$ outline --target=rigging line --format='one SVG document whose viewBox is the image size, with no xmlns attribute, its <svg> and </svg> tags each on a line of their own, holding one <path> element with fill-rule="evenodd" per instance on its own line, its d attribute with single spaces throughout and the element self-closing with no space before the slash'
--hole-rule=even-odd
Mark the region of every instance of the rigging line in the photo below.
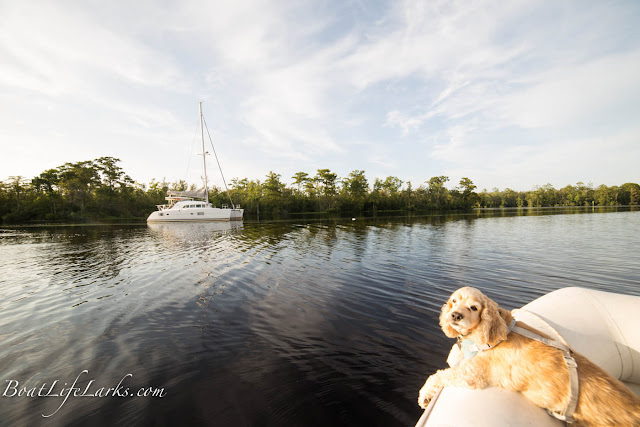
<svg viewBox="0 0 640 427">
<path fill-rule="evenodd" d="M 212 138 L 209 131 L 208 127 L 204 118 L 204 116 L 202 116 L 203 121 L 209 137 L 210 143 L 220 171 L 227 195 L 228 195 L 232 208 L 235 209 L 235 206 L 231 198 L 227 185 L 226 181 L 224 177 L 220 163 L 214 147 L 213 145 Z"/>
<path fill-rule="evenodd" d="M 185 182 L 188 186 L 188 174 L 190 166 L 191 159 L 193 155 L 193 147 L 194 147 L 198 129 L 199 129 L 199 123 L 197 123 L 196 126 L 192 142 L 190 154 L 188 159 L 187 170 L 185 176 Z"/>
</svg>

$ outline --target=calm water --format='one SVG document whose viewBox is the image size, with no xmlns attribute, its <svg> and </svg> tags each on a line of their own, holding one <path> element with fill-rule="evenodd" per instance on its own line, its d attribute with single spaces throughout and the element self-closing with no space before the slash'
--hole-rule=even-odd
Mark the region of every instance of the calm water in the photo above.
<svg viewBox="0 0 640 427">
<path fill-rule="evenodd" d="M 413 425 L 422 413 L 416 403 L 418 390 L 430 373 L 443 366 L 452 342 L 439 331 L 437 319 L 441 305 L 452 291 L 467 284 L 479 287 L 506 308 L 516 308 L 549 291 L 573 285 L 640 296 L 640 211 L 596 212 L 577 210 L 575 215 L 550 211 L 490 211 L 480 214 L 348 221 L 248 224 L 231 229 L 218 224 L 0 229 L 0 422 L 4 425 L 181 425 L 258 426 Z"/>
</svg>

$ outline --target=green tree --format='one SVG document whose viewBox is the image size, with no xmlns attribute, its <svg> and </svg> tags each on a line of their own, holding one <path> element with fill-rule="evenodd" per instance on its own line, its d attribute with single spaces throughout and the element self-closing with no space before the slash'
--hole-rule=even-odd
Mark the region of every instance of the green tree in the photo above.
<svg viewBox="0 0 640 427">
<path fill-rule="evenodd" d="M 355 170 L 350 173 L 348 177 L 342 180 L 343 193 L 354 210 L 358 211 L 362 210 L 369 192 L 369 186 L 368 181 L 363 170 Z"/>
<path fill-rule="evenodd" d="M 640 201 L 640 185 L 636 183 L 626 183 L 620 186 L 620 191 L 620 203 L 626 205 L 638 205 Z"/>
<path fill-rule="evenodd" d="M 275 200 L 279 200 L 283 194 L 284 184 L 280 181 L 281 175 L 270 171 L 267 175 L 266 179 L 263 185 L 264 189 L 264 196 L 269 199 Z"/>
<path fill-rule="evenodd" d="M 55 218 L 57 213 L 56 204 L 58 198 L 57 187 L 60 179 L 57 169 L 50 169 L 43 172 L 37 177 L 32 179 L 32 187 L 38 192 L 46 194 L 50 208 L 51 217 Z"/>
<path fill-rule="evenodd" d="M 242 202 L 246 205 L 248 203 L 250 212 L 254 212 L 259 214 L 260 205 L 260 201 L 263 196 L 263 187 L 260 180 L 252 180 L 247 182 L 245 189 L 246 199 L 247 201 Z"/>
<path fill-rule="evenodd" d="M 593 186 L 591 183 L 585 185 L 583 182 L 578 182 L 576 185 L 576 193 L 575 198 L 574 205 L 583 206 L 587 206 L 591 205 L 594 199 L 593 194 L 594 193 Z"/>
<path fill-rule="evenodd" d="M 450 179 L 445 176 L 434 176 L 416 189 L 409 181 L 402 191 L 403 182 L 398 177 L 376 178 L 371 188 L 363 170 L 355 170 L 339 182 L 337 175 L 328 169 L 318 169 L 314 178 L 305 172 L 298 172 L 293 176 L 294 186 L 288 187 L 280 181 L 280 174 L 270 171 L 264 182 L 234 178 L 231 182 L 230 196 L 235 204 L 244 206 L 246 214 L 265 212 L 276 215 L 288 212 L 351 211 L 401 209 L 433 209 L 466 208 L 473 206 L 492 207 L 578 205 L 638 204 L 640 200 L 640 184 L 628 183 L 616 186 L 601 185 L 594 189 L 593 185 L 580 182 L 557 191 L 550 183 L 525 192 L 510 189 L 475 192 L 476 187 L 469 178 L 462 178 L 455 189 L 449 190 L 444 186 Z M 34 220 L 82 220 L 112 216 L 145 218 L 157 204 L 162 204 L 168 189 L 185 190 L 196 186 L 181 180 L 170 184 L 165 181 L 152 180 L 148 187 L 134 182 L 119 165 L 120 160 L 113 157 L 102 157 L 95 160 L 66 164 L 54 169 L 48 169 L 29 181 L 18 175 L 0 183 L 0 217 L 4 223 Z M 214 186 L 209 193 L 212 203 L 225 204 L 229 201 L 226 193 Z M 339 194 L 336 185 L 341 184 Z"/>
<path fill-rule="evenodd" d="M 321 185 L 322 190 L 322 194 L 326 197 L 332 197 L 336 195 L 337 191 L 336 185 L 337 179 L 337 174 L 333 173 L 328 169 L 318 169 L 316 177 L 317 182 Z"/>
<path fill-rule="evenodd" d="M 308 173 L 304 172 L 298 172 L 291 178 L 294 179 L 294 184 L 297 185 L 297 190 L 298 194 L 302 194 L 302 188 L 304 188 L 306 183 L 309 182 L 309 177 Z"/>
<path fill-rule="evenodd" d="M 620 189 L 616 186 L 610 187 L 605 186 L 607 185 L 600 185 L 595 189 L 594 194 L 594 198 L 597 205 L 601 206 L 614 205 L 618 205 L 618 197 Z"/>
<path fill-rule="evenodd" d="M 161 204 L 163 201 L 169 189 L 169 185 L 164 178 L 162 181 L 157 181 L 154 179 L 152 179 L 146 192 L 152 199 L 155 204 Z"/>
<path fill-rule="evenodd" d="M 304 184 L 305 193 L 310 199 L 314 199 L 318 197 L 318 179 L 314 177 L 307 179 L 307 180 Z"/>
<path fill-rule="evenodd" d="M 267 175 L 266 179 L 262 186 L 263 188 L 263 195 L 262 199 L 268 211 L 276 215 L 286 211 L 285 189 L 285 185 L 280 181 L 281 175 L 270 171 Z"/>
<path fill-rule="evenodd" d="M 404 182 L 397 177 L 393 176 L 388 176 L 381 184 L 384 193 L 389 196 L 394 196 L 398 195 L 403 183 Z"/>
<path fill-rule="evenodd" d="M 468 208 L 474 205 L 478 202 L 478 197 L 474 190 L 477 188 L 472 181 L 472 180 L 466 177 L 464 177 L 460 180 L 459 184 L 461 192 L 461 203 L 463 208 Z"/>
<path fill-rule="evenodd" d="M 363 170 L 353 170 L 347 178 L 343 179 L 343 188 L 348 196 L 358 199 L 364 199 L 367 195 L 369 190 L 369 186 L 368 181 Z"/>
<path fill-rule="evenodd" d="M 22 200 L 27 190 L 27 183 L 24 177 L 20 176 L 10 176 L 9 179 L 10 189 L 13 194 L 16 206 L 17 213 L 20 213 L 21 209 Z"/>
<path fill-rule="evenodd" d="M 369 198 L 373 210 L 375 211 L 379 209 L 384 209 L 384 197 L 383 182 L 381 179 L 376 177 L 373 184 L 371 194 L 370 192 Z"/>
<path fill-rule="evenodd" d="M 98 171 L 95 164 L 91 161 L 83 161 L 75 163 L 67 163 L 59 168 L 59 185 L 65 199 L 71 208 L 72 214 L 77 212 L 82 216 L 84 216 L 87 206 L 93 199 L 93 192 L 100 182 Z"/>
<path fill-rule="evenodd" d="M 129 176 L 125 174 L 122 168 L 117 164 L 122 160 L 111 157 L 102 157 L 95 160 L 96 167 L 102 176 L 102 187 L 107 189 L 111 193 L 115 193 L 117 186 L 123 188 L 134 183 L 133 181 Z"/>
<path fill-rule="evenodd" d="M 521 207 L 523 203 L 523 199 L 521 199 L 519 193 L 509 188 L 508 188 L 501 192 L 500 201 L 500 207 Z"/>
<path fill-rule="evenodd" d="M 101 157 L 94 161 L 95 166 L 99 173 L 101 179 L 95 193 L 96 204 L 100 213 L 109 216 L 130 215 L 130 209 L 134 201 L 131 196 L 134 192 L 133 181 L 118 164 L 120 160 L 113 157 Z"/>
<path fill-rule="evenodd" d="M 184 180 L 178 180 L 173 182 L 170 186 L 170 190 L 175 191 L 187 191 L 189 186 L 187 182 Z"/>
<path fill-rule="evenodd" d="M 428 188 L 428 192 L 430 204 L 432 208 L 440 209 L 446 207 L 448 202 L 448 191 L 444 185 L 450 179 L 446 176 L 438 176 L 430 178 L 427 182 Z"/>
<path fill-rule="evenodd" d="M 318 169 L 315 179 L 315 182 L 319 184 L 322 196 L 320 200 L 320 210 L 334 210 L 335 197 L 337 193 L 337 175 L 328 169 Z"/>
<path fill-rule="evenodd" d="M 416 207 L 414 198 L 415 198 L 413 189 L 412 184 L 409 180 L 407 183 L 406 189 L 403 192 L 404 202 L 404 206 L 409 210 L 414 210 Z"/>
<path fill-rule="evenodd" d="M 568 185 L 559 190 L 559 196 L 560 204 L 564 206 L 570 206 L 575 205 L 578 195 L 578 190 L 573 185 Z"/>
</svg>

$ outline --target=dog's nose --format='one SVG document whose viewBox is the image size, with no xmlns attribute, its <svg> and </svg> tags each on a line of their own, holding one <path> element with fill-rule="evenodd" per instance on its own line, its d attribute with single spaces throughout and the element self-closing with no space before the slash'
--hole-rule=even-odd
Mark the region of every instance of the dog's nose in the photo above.
<svg viewBox="0 0 640 427">
<path fill-rule="evenodd" d="M 451 315 L 452 320 L 457 322 L 463 319 L 463 315 L 461 313 L 457 312 L 452 312 Z"/>
</svg>

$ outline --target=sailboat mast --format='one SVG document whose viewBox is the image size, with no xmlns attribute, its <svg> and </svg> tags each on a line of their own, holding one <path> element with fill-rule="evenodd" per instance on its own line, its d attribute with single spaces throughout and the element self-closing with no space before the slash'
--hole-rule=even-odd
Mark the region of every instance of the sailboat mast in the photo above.
<svg viewBox="0 0 640 427">
<path fill-rule="evenodd" d="M 203 164 L 204 180 L 205 198 L 205 202 L 208 203 L 208 186 L 206 166 L 206 154 L 204 140 L 203 116 L 202 109 L 202 102 L 199 102 L 200 123 L 201 131 L 202 148 Z"/>
</svg>

